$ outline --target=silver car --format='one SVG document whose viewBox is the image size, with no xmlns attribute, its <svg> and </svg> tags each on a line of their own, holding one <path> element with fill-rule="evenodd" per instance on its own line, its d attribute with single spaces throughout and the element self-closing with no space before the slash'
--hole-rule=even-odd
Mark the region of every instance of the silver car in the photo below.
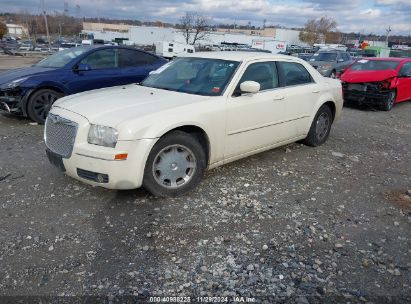
<svg viewBox="0 0 411 304">
<path fill-rule="evenodd" d="M 310 58 L 309 63 L 320 72 L 323 76 L 328 77 L 335 78 L 338 73 L 353 62 L 352 58 L 348 52 L 332 50 L 325 51 L 320 51 L 316 53 Z"/>
</svg>

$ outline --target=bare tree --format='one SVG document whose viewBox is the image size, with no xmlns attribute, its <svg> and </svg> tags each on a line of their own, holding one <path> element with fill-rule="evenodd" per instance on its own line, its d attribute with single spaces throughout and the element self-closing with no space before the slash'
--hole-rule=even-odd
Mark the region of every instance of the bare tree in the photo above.
<svg viewBox="0 0 411 304">
<path fill-rule="evenodd" d="M 204 16 L 193 13 L 186 12 L 184 16 L 180 18 L 180 22 L 178 26 L 187 44 L 193 45 L 197 42 L 204 39 L 208 36 L 210 27 L 209 25 L 208 18 Z"/>
<path fill-rule="evenodd" d="M 333 42 L 339 39 L 340 34 L 336 31 L 337 24 L 335 20 L 331 18 L 326 17 L 322 17 L 319 19 L 314 19 L 307 21 L 303 30 L 300 32 L 299 37 L 300 40 L 309 44 L 319 43 L 323 39 L 326 43 Z"/>
<path fill-rule="evenodd" d="M 4 35 L 6 35 L 8 31 L 8 29 L 6 25 L 7 24 L 5 24 L 1 22 L 0 23 L 0 39 L 2 39 Z"/>
</svg>

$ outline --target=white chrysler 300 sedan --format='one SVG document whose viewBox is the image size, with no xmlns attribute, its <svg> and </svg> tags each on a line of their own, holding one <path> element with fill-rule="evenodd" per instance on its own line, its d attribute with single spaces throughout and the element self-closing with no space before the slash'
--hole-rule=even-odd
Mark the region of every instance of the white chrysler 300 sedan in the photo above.
<svg viewBox="0 0 411 304">
<path fill-rule="evenodd" d="M 327 140 L 333 122 L 340 116 L 342 109 L 342 89 L 338 80 L 324 78 L 310 65 L 298 58 L 264 53 L 240 52 L 207 52 L 178 57 L 150 74 L 142 83 L 91 91 L 62 98 L 54 104 L 47 119 L 45 129 L 45 140 L 49 161 L 64 171 L 70 176 L 87 183 L 113 189 L 131 189 L 143 186 L 155 196 L 175 196 L 189 191 L 199 183 L 205 170 L 266 150 L 300 140 L 310 146 L 319 146 Z"/>
</svg>

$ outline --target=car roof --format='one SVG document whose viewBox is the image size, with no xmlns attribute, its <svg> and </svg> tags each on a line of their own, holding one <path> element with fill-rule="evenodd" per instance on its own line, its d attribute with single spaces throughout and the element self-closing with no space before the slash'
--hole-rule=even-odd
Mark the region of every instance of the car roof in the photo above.
<svg viewBox="0 0 411 304">
<path fill-rule="evenodd" d="M 180 57 L 187 57 L 217 59 L 235 61 L 246 61 L 262 59 L 272 60 L 283 59 L 292 59 L 296 61 L 301 61 L 298 58 L 290 56 L 270 53 L 258 52 L 254 52 L 232 51 L 218 51 L 214 52 L 199 52 L 188 54 L 184 54 Z"/>
<path fill-rule="evenodd" d="M 120 45 L 106 45 L 97 44 L 93 45 L 82 45 L 72 48 L 71 49 L 71 50 L 76 49 L 84 49 L 88 52 L 92 51 L 90 50 L 103 49 L 113 48 L 117 49 L 121 48 L 122 49 L 126 49 L 138 51 L 149 54 L 153 56 L 158 57 L 156 54 L 145 51 L 144 50 L 128 46 Z"/>
</svg>

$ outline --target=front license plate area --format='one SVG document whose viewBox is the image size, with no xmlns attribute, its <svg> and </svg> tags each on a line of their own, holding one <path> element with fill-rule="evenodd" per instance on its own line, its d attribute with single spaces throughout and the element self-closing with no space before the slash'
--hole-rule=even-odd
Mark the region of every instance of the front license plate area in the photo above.
<svg viewBox="0 0 411 304">
<path fill-rule="evenodd" d="M 64 165 L 63 161 L 61 156 L 53 152 L 48 149 L 47 148 L 46 153 L 50 163 L 57 167 L 57 168 L 63 172 L 65 172 L 66 171 Z"/>
<path fill-rule="evenodd" d="M 348 87 L 349 90 L 353 90 L 357 91 L 364 92 L 367 90 L 367 86 L 366 85 L 356 84 L 350 84 Z"/>
</svg>

